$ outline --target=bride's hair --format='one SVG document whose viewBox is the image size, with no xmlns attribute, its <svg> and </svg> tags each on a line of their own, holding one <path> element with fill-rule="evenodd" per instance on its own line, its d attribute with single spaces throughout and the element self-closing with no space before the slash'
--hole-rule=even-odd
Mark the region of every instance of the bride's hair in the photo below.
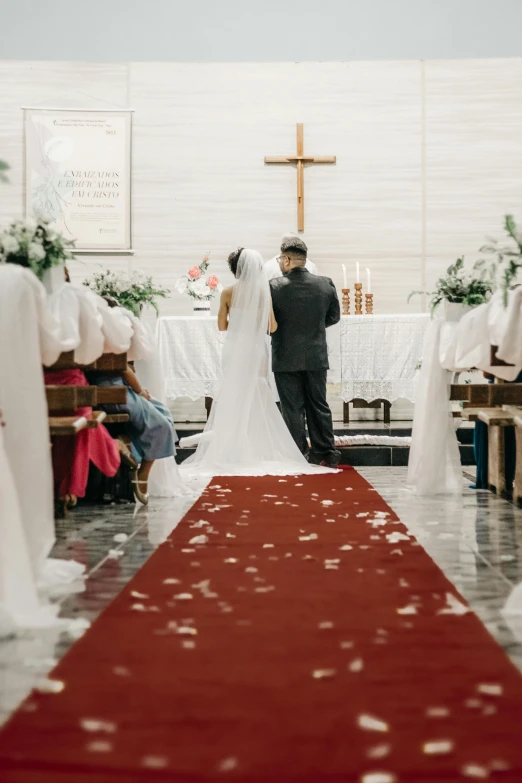
<svg viewBox="0 0 522 783">
<path fill-rule="evenodd" d="M 244 248 L 240 247 L 229 255 L 228 260 L 229 267 L 233 275 L 236 276 L 237 270 L 238 265 L 241 254 Z"/>
</svg>

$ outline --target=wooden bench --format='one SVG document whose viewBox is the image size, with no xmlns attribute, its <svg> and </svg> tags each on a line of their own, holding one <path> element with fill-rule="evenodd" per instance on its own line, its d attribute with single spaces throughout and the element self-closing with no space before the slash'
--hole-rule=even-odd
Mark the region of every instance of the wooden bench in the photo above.
<svg viewBox="0 0 522 783">
<path fill-rule="evenodd" d="M 510 428 L 515 429 L 515 417 L 512 406 L 522 406 L 522 384 L 498 382 L 493 384 L 452 384 L 450 392 L 450 400 L 463 402 L 464 408 L 456 415 L 469 421 L 481 421 L 488 426 L 488 484 L 490 489 L 505 497 L 510 495 L 510 489 L 507 485 L 506 474 L 506 434 Z M 522 435 L 522 431 L 517 437 L 517 466 L 513 491 L 514 499 L 517 493 L 522 497 L 522 443 L 518 443 Z M 522 419 L 522 407 L 520 413 Z"/>
<path fill-rule="evenodd" d="M 127 354 L 114 354 L 108 353 L 101 356 L 93 363 L 89 365 L 81 365 L 74 361 L 74 351 L 62 353 L 55 364 L 45 367 L 46 370 L 80 369 L 86 372 L 97 372 L 107 374 L 121 375 L 127 368 L 128 362 Z"/>
<path fill-rule="evenodd" d="M 82 416 L 49 416 L 48 420 L 49 424 L 49 429 L 51 437 L 69 436 L 78 434 L 81 431 L 87 428 L 87 418 Z"/>
<path fill-rule="evenodd" d="M 108 413 L 104 410 L 95 410 L 101 406 L 126 404 L 127 398 L 127 389 L 124 385 L 112 386 L 90 386 L 54 385 L 50 384 L 45 387 L 49 416 L 49 431 L 55 448 L 60 448 L 59 438 L 65 436 L 76 436 L 85 429 L 94 429 L 101 425 L 124 425 L 130 420 L 127 413 Z M 127 355 L 104 354 L 95 362 L 89 365 L 81 365 L 74 361 L 74 352 L 62 353 L 56 363 L 43 369 L 50 371 L 56 371 L 78 369 L 86 373 L 119 376 L 127 369 L 128 364 Z M 108 487 L 111 493 L 118 493 L 116 497 L 131 500 L 133 496 L 128 470 L 122 462 L 122 466 L 114 478 L 108 479 L 100 473 L 91 465 L 86 497 L 96 500 L 102 500 Z M 55 512 L 60 519 L 68 513 L 64 504 L 57 501 Z M 83 408 L 91 408 L 91 413 L 84 417 L 77 412 Z M 110 433 L 115 437 L 115 432 Z"/>
<path fill-rule="evenodd" d="M 49 428 L 51 436 L 56 436 L 75 435 L 82 430 L 95 428 L 106 419 L 106 413 L 103 411 L 94 411 L 88 416 L 49 416 Z"/>
<path fill-rule="evenodd" d="M 522 383 L 497 383 L 493 384 L 452 384 L 450 390 L 450 401 L 461 401 L 471 407 L 478 407 L 482 408 L 487 407 L 501 407 L 504 405 L 522 405 Z"/>
<path fill-rule="evenodd" d="M 79 409 L 85 407 L 96 408 L 104 405 L 119 404 L 125 404 L 127 397 L 127 389 L 123 386 L 82 386 L 46 385 L 46 396 L 49 413 L 74 413 Z M 60 355 L 56 363 L 46 368 L 49 372 L 70 369 L 80 369 L 86 372 L 120 376 L 127 367 L 127 354 L 104 354 L 95 362 L 89 365 L 81 365 L 74 361 L 74 352 L 68 352 Z M 93 411 L 93 415 L 88 418 L 88 427 L 97 427 L 101 422 L 123 424 L 129 420 L 128 414 L 117 413 L 109 414 L 103 411 Z M 68 427 L 54 425 L 51 434 L 57 434 L 58 430 L 68 429 L 68 434 L 74 434 L 82 428 L 80 423 L 75 424 L 70 420 Z M 58 418 L 79 419 L 83 417 L 62 416 Z"/>
<path fill-rule="evenodd" d="M 515 475 L 513 485 L 513 503 L 519 505 L 522 501 L 522 407 L 514 406 L 506 406 L 505 410 L 513 416 L 515 429 L 516 447 L 516 458 Z"/>
<path fill-rule="evenodd" d="M 96 386 L 74 386 L 50 385 L 45 387 L 48 408 L 51 413 L 57 411 L 74 411 L 83 407 L 89 407 L 93 408 L 107 404 L 124 404 L 127 399 L 127 391 L 125 387 L 121 386 L 100 387 Z"/>
<path fill-rule="evenodd" d="M 500 408 L 483 409 L 479 413 L 478 419 L 488 426 L 488 485 L 491 490 L 504 497 L 510 493 L 506 480 L 506 429 L 515 426 L 514 415 Z"/>
</svg>

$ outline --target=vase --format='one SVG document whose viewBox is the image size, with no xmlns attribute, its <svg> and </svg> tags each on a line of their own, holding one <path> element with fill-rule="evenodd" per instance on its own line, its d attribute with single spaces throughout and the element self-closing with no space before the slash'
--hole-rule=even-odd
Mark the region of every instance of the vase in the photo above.
<svg viewBox="0 0 522 783">
<path fill-rule="evenodd" d="M 455 303 L 444 300 L 442 304 L 443 320 L 448 321 L 459 321 L 468 312 L 472 309 L 472 306 L 461 303 Z"/>
<path fill-rule="evenodd" d="M 62 263 L 45 270 L 42 276 L 42 282 L 49 295 L 61 289 L 66 283 L 65 277 L 64 264 Z"/>
<path fill-rule="evenodd" d="M 209 317 L 211 314 L 211 309 L 210 302 L 204 301 L 196 301 L 193 305 L 193 311 L 194 315 L 205 316 Z"/>
</svg>

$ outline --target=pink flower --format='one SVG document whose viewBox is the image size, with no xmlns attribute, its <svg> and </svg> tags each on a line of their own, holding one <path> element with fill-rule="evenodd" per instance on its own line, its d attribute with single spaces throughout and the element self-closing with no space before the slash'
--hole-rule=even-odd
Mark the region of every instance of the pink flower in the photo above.
<svg viewBox="0 0 522 783">
<path fill-rule="evenodd" d="M 207 282 L 207 286 L 212 290 L 216 289 L 219 283 L 219 282 L 218 278 L 214 275 L 212 275 L 208 277 Z"/>
<path fill-rule="evenodd" d="M 201 273 L 198 267 L 199 266 L 194 266 L 189 270 L 188 274 L 191 279 L 195 280 L 200 278 L 201 277 Z"/>
</svg>

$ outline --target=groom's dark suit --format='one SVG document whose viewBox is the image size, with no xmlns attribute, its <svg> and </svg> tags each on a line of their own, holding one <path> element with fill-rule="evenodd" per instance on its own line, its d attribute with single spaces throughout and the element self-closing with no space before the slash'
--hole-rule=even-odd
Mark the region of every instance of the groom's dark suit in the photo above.
<svg viewBox="0 0 522 783">
<path fill-rule="evenodd" d="M 303 454 L 307 454 L 306 422 L 311 443 L 310 461 L 335 464 L 339 453 L 335 451 L 332 417 L 326 397 L 326 379 L 329 366 L 326 337 L 326 328 L 340 321 L 340 308 L 335 286 L 329 278 L 310 274 L 305 268 L 298 267 L 281 277 L 270 280 L 274 314 L 279 327 L 272 337 L 272 364 L 284 419 L 296 443 Z"/>
</svg>

